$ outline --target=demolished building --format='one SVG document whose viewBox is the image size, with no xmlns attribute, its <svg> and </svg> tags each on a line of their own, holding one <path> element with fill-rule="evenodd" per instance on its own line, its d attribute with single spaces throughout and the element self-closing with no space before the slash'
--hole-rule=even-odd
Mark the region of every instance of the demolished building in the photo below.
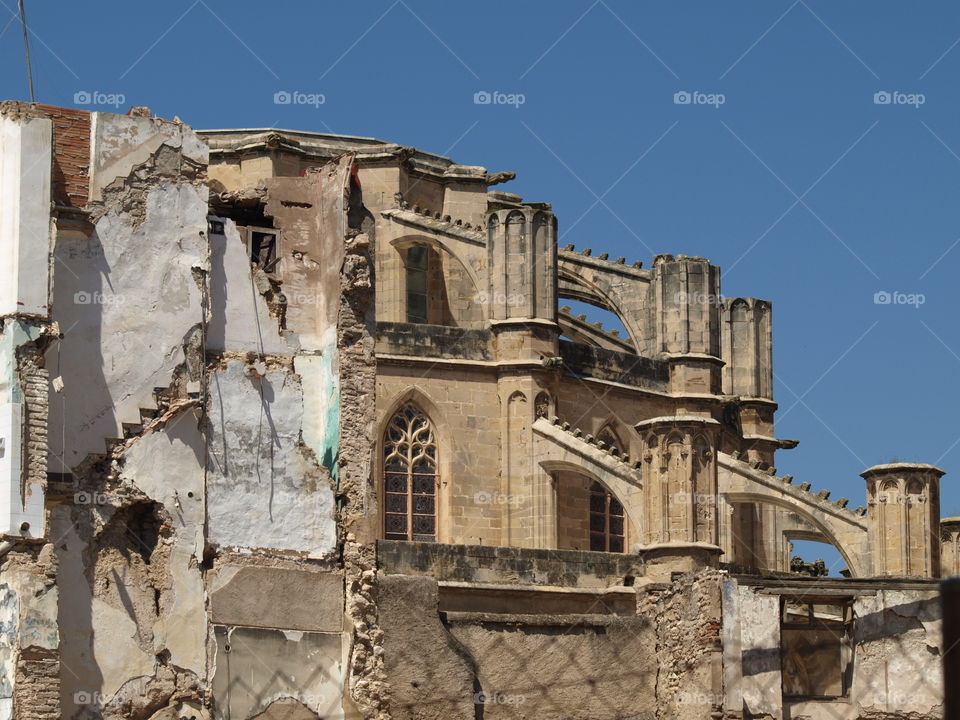
<svg viewBox="0 0 960 720">
<path fill-rule="evenodd" d="M 777 473 L 774 453 L 797 444 L 774 433 L 770 302 L 721 296 L 719 268 L 702 257 L 657 255 L 650 266 L 558 245 L 551 207 L 493 188 L 514 177 L 380 140 L 271 129 L 201 131 L 136 108 L 126 116 L 12 102 L 0 104 L 0 313 L 3 317 L 0 392 L 0 718 L 467 718 L 471 719 L 942 718 L 940 613 L 936 578 L 960 571 L 960 521 L 939 519 L 940 468 L 909 462 L 865 469 L 863 508 Z M 848 565 L 843 578 L 791 572 L 791 541 L 816 540 L 835 545 Z M 627 332 L 611 332 L 557 305 L 565 299 L 587 303 L 617 315 Z"/>
</svg>

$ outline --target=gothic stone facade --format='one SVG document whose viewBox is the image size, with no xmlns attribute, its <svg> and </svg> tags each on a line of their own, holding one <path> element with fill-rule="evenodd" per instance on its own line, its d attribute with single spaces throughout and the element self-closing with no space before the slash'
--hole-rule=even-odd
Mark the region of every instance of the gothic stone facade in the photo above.
<svg viewBox="0 0 960 720">
<path fill-rule="evenodd" d="M 957 525 L 939 520 L 939 468 L 921 464 L 879 465 L 866 470 L 864 508 L 776 473 L 775 453 L 797 445 L 774 434 L 770 302 L 721 296 L 719 269 L 704 258 L 661 254 L 645 265 L 557 244 L 557 220 L 546 203 L 530 203 L 495 186 L 514 177 L 378 140 L 273 130 L 196 131 L 136 108 L 125 116 L 5 102 L 0 108 L 0 300 L 2 304 L 0 432 L 0 718 L 546 718 L 635 719 L 941 717 L 939 609 L 935 578 L 958 572 Z M 790 566 L 792 540 L 829 541 L 848 562 L 844 577 L 812 577 L 809 566 Z M 560 306 L 566 299 L 585 302 L 617 315 L 627 332 L 609 331 Z"/>
</svg>

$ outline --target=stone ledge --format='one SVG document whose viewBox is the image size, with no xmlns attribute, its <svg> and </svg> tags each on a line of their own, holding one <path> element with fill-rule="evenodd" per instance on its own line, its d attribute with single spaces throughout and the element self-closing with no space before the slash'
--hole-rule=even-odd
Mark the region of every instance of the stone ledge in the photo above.
<svg viewBox="0 0 960 720">
<path fill-rule="evenodd" d="M 601 589 L 623 585 L 626 578 L 636 578 L 644 576 L 644 564 L 637 555 L 586 551 L 535 549 L 499 546 L 459 545 L 388 540 L 378 540 L 377 545 L 377 564 L 380 571 L 387 574 L 428 576 L 443 582 L 453 581 L 474 584 L 549 586 L 582 589 Z"/>
</svg>

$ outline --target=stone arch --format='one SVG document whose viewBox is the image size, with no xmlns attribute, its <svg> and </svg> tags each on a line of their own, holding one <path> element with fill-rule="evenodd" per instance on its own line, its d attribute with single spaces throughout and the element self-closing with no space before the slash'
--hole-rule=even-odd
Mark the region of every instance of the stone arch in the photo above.
<svg viewBox="0 0 960 720">
<path fill-rule="evenodd" d="M 768 504 L 780 507 L 795 513 L 816 529 L 821 536 L 818 540 L 834 546 L 843 558 L 852 576 L 863 576 L 867 570 L 863 565 L 860 558 L 853 554 L 857 549 L 848 547 L 839 539 L 833 528 L 816 517 L 810 510 L 803 506 L 774 496 L 751 492 L 724 492 L 723 495 L 729 503 L 747 503 Z"/>
<path fill-rule="evenodd" d="M 563 460 L 544 460 L 539 463 L 541 468 L 552 476 L 561 473 L 570 473 L 579 475 L 591 482 L 597 482 L 618 501 L 623 508 L 627 529 L 625 551 L 629 551 L 629 547 L 636 544 L 641 536 L 642 527 L 640 521 L 642 514 L 642 509 L 634 488 L 621 478 L 608 474 L 601 474 L 583 466 L 575 463 Z"/>
<path fill-rule="evenodd" d="M 411 234 L 394 239 L 390 243 L 401 257 L 413 246 L 420 245 L 428 247 L 441 258 L 441 264 L 446 257 L 448 270 L 444 274 L 447 302 L 451 305 L 450 311 L 456 325 L 464 325 L 479 324 L 489 319 L 489 303 L 484 301 L 486 285 L 480 274 L 480 269 L 467 261 L 449 239 L 439 235 Z M 402 261 L 400 267 L 406 267 Z"/>
<path fill-rule="evenodd" d="M 557 271 L 558 279 L 565 281 L 569 284 L 566 288 L 562 282 L 558 282 L 557 293 L 558 297 L 584 302 L 599 308 L 613 313 L 620 321 L 629 334 L 629 343 L 639 355 L 641 351 L 641 340 L 640 327 L 631 315 L 625 312 L 620 303 L 594 283 L 562 266 L 562 262 Z M 570 284 L 576 287 L 571 289 Z"/>
<path fill-rule="evenodd" d="M 600 428 L 596 432 L 595 436 L 598 442 L 603 442 L 607 448 L 614 447 L 618 450 L 620 454 L 629 454 L 629 449 L 628 444 L 623 440 L 624 434 L 617 426 L 617 422 L 615 418 L 609 418 L 601 424 Z"/>
</svg>

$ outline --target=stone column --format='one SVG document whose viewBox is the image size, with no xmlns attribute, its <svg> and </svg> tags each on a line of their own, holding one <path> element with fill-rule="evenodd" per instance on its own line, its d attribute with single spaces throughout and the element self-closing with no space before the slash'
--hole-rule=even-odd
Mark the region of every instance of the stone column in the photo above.
<svg viewBox="0 0 960 720">
<path fill-rule="evenodd" d="M 774 451 L 781 446 L 775 439 L 774 416 L 777 406 L 773 400 L 772 339 L 771 304 L 767 301 L 750 298 L 727 298 L 722 301 L 720 309 L 721 333 L 721 353 L 724 364 L 722 374 L 723 394 L 738 396 L 740 430 L 747 441 L 743 446 L 748 461 L 774 465 Z"/>
<path fill-rule="evenodd" d="M 642 438 L 644 502 L 640 550 L 652 574 L 667 575 L 676 571 L 691 571 L 701 567 L 715 565 L 720 554 L 718 523 L 718 486 L 716 452 L 720 424 L 712 418 L 695 416 L 657 417 L 635 425 Z"/>
<path fill-rule="evenodd" d="M 555 359 L 558 355 L 559 328 L 556 322 L 557 307 L 556 274 L 556 220 L 552 213 L 537 206 L 520 206 L 515 208 L 496 210 L 487 216 L 488 285 L 486 290 L 499 370 L 498 384 L 500 396 L 502 439 L 500 487 L 497 508 L 502 524 L 501 542 L 505 545 L 525 547 L 547 547 L 554 535 L 552 518 L 547 518 L 546 513 L 553 512 L 551 478 L 538 465 L 533 450 L 532 424 L 539 413 L 554 413 Z"/>
<path fill-rule="evenodd" d="M 939 479 L 945 472 L 932 465 L 917 463 L 895 463 L 873 466 L 860 474 L 866 480 L 870 538 L 873 549 L 873 571 L 876 576 L 904 576 L 930 578 L 939 577 L 941 559 L 940 554 Z"/>
<path fill-rule="evenodd" d="M 559 329 L 556 322 L 557 308 L 556 273 L 556 222 L 553 213 L 525 206 L 517 209 L 495 211 L 488 216 L 488 297 L 491 323 L 496 339 L 497 355 L 500 360 L 540 361 L 557 355 Z"/>
<path fill-rule="evenodd" d="M 704 258 L 683 256 L 659 255 L 654 258 L 653 275 L 648 303 L 652 313 L 653 351 L 667 360 L 670 366 L 670 390 L 675 393 L 700 393 L 719 394 L 721 390 L 720 325 L 720 270 Z"/>
<path fill-rule="evenodd" d="M 955 577 L 960 576 L 960 516 L 940 519 L 940 531 L 941 577 Z"/>
</svg>

